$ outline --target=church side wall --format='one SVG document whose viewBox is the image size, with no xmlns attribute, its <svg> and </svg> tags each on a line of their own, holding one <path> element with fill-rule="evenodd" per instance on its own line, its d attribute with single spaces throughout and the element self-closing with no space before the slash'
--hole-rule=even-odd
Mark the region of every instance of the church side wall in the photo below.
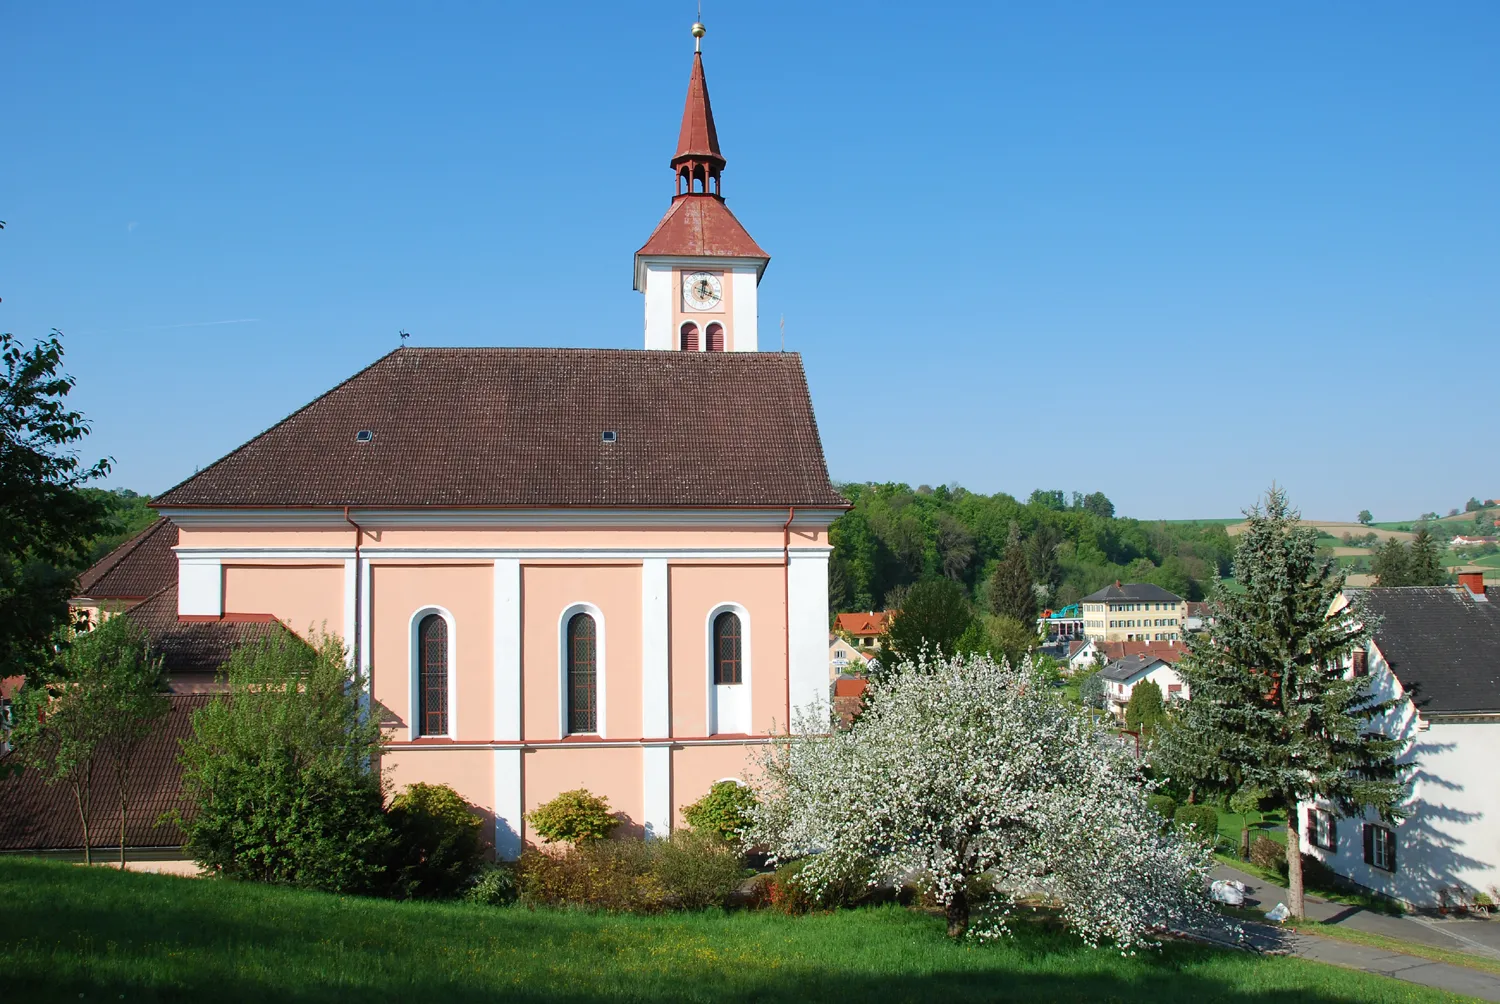
<svg viewBox="0 0 1500 1004">
<path fill-rule="evenodd" d="M 271 614 L 305 639 L 312 640 L 319 635 L 343 635 L 343 566 L 285 565 L 224 565 L 223 570 L 223 610 L 225 614 Z"/>
</svg>

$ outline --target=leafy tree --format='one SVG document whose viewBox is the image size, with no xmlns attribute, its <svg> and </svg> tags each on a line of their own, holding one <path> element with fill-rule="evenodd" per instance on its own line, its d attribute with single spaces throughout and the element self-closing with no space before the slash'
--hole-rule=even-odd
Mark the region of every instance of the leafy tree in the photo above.
<svg viewBox="0 0 1500 1004">
<path fill-rule="evenodd" d="M 1103 492 L 1094 492 L 1084 497 L 1083 504 L 1085 510 L 1093 515 L 1106 519 L 1113 518 L 1115 514 L 1115 507 Z"/>
<path fill-rule="evenodd" d="M 1126 729 L 1139 733 L 1144 740 L 1154 736 L 1159 725 L 1167 716 L 1160 688 L 1153 681 L 1145 680 L 1134 685 L 1125 712 Z"/>
<path fill-rule="evenodd" d="M 1025 623 L 1004 615 L 991 615 L 975 619 L 972 629 L 980 635 L 981 643 L 960 644 L 956 646 L 957 650 L 976 654 L 989 654 L 997 659 L 1003 658 L 1013 665 L 1018 665 L 1039 647 L 1041 641 L 1034 622 Z"/>
<path fill-rule="evenodd" d="M 1372 720 L 1394 706 L 1370 692 L 1368 677 L 1347 679 L 1341 667 L 1351 651 L 1364 644 L 1369 628 L 1348 604 L 1330 613 L 1342 598 L 1343 578 L 1331 561 L 1318 557 L 1317 530 L 1301 526 L 1283 491 L 1273 486 L 1264 503 L 1248 510 L 1235 564 L 1240 591 L 1217 590 L 1213 618 L 1205 632 L 1187 638 L 1188 652 L 1177 666 L 1193 696 L 1161 731 L 1153 755 L 1154 768 L 1201 791 L 1228 795 L 1248 787 L 1263 792 L 1267 803 L 1286 811 L 1289 907 L 1294 917 L 1303 917 L 1303 881 L 1298 834 L 1300 803 L 1317 798 L 1329 801 L 1344 815 L 1356 815 L 1369 805 L 1387 820 L 1399 817 L 1406 767 L 1397 763 L 1399 743 L 1375 731 Z"/>
<path fill-rule="evenodd" d="M 1037 598 L 1026 551 L 1017 528 L 1013 525 L 1005 554 L 991 575 L 988 589 L 991 612 L 1023 622 L 1034 621 L 1037 611 Z"/>
<path fill-rule="evenodd" d="M 1359 523 L 1365 525 L 1369 525 L 1374 518 L 1368 509 L 1365 509 L 1360 511 L 1357 518 Z"/>
<path fill-rule="evenodd" d="M 720 781 L 714 783 L 703 797 L 682 809 L 683 819 L 695 830 L 710 833 L 730 844 L 738 846 L 743 832 L 751 824 L 751 813 L 758 800 L 754 791 L 746 785 L 731 781 Z"/>
<path fill-rule="evenodd" d="M 81 490 L 84 485 L 108 472 L 108 460 L 85 467 L 73 451 L 90 430 L 81 413 L 67 409 L 66 398 L 75 380 L 62 372 L 63 350 L 59 331 L 47 339 L 26 348 L 10 334 L 0 334 L 0 678 L 27 674 L 36 682 L 54 644 L 57 630 L 66 623 L 74 573 L 88 561 L 92 539 L 107 529 L 107 508 L 100 499 Z"/>
<path fill-rule="evenodd" d="M 392 893 L 401 898 L 444 898 L 458 896 L 472 883 L 484 865 L 484 845 L 480 837 L 481 820 L 459 793 L 449 786 L 418 783 L 409 786 L 394 798 L 387 813 L 387 820 L 393 830 Z"/>
<path fill-rule="evenodd" d="M 287 634 L 236 649 L 226 666 L 230 693 L 194 713 L 192 736 L 183 742 L 184 787 L 193 810 L 184 823 L 187 850 L 204 869 L 221 876 L 340 892 L 372 892 L 382 885 L 392 836 L 382 810 L 384 794 L 380 776 L 373 768 L 382 746 L 377 716 L 361 712 L 362 677 L 350 678 L 344 647 L 332 636 L 314 648 Z"/>
<path fill-rule="evenodd" d="M 846 731 L 804 735 L 768 746 L 761 764 L 765 781 L 750 840 L 771 849 L 778 861 L 805 859 L 797 880 L 814 898 L 856 877 L 873 883 L 919 873 L 927 875 L 954 938 L 970 932 L 971 904 L 981 912 L 976 937 L 1006 934 L 1005 914 L 1015 899 L 1039 895 L 1060 904 L 1064 923 L 1091 944 L 1110 942 L 1124 949 L 1155 944 L 1159 930 L 1221 925 L 1207 898 L 1208 847 L 1167 832 L 1147 802 L 1148 790 L 1134 757 L 1097 718 L 1057 700 L 1025 667 L 1012 668 L 980 656 L 911 664 L 870 686 L 865 712 Z"/>
<path fill-rule="evenodd" d="M 103 705 L 106 716 L 103 730 L 105 755 L 112 770 L 118 794 L 120 814 L 119 864 L 122 871 L 126 864 L 126 832 L 130 791 L 129 778 L 141 743 L 154 733 L 170 710 L 170 700 L 166 695 L 167 683 L 161 658 L 150 655 L 147 637 L 126 617 L 116 616 L 105 620 L 91 631 L 82 649 L 103 663 L 102 683 L 105 689 Z M 76 643 L 69 655 L 75 658 L 80 646 Z"/>
<path fill-rule="evenodd" d="M 934 579 L 917 583 L 911 587 L 902 601 L 900 608 L 891 619 L 883 647 L 890 657 L 881 661 L 893 664 L 905 661 L 914 661 L 925 645 L 935 652 L 953 653 L 955 644 L 973 620 L 972 608 L 962 587 L 950 579 Z"/>
<path fill-rule="evenodd" d="M 621 822 L 611 810 L 607 799 L 580 788 L 563 792 L 530 812 L 526 817 L 538 834 L 550 842 L 563 842 L 577 845 L 606 838 Z"/>
<path fill-rule="evenodd" d="M 1465 505 L 1464 512 L 1471 512 L 1483 508 L 1483 503 L 1478 499 L 1472 496 Z"/>
<path fill-rule="evenodd" d="M 1062 583 L 1064 573 L 1056 553 L 1063 540 L 1061 534 L 1051 522 L 1039 522 L 1026 542 L 1027 563 L 1033 581 L 1046 588 L 1049 598 Z"/>
</svg>

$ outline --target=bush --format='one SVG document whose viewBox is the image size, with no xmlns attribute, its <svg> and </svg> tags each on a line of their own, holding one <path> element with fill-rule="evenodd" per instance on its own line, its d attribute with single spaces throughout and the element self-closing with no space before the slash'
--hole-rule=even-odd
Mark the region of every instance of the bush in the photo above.
<svg viewBox="0 0 1500 1004">
<path fill-rule="evenodd" d="M 1154 794 L 1147 797 L 1148 806 L 1155 812 L 1162 816 L 1166 821 L 1173 821 L 1179 805 L 1171 796 L 1163 794 Z"/>
<path fill-rule="evenodd" d="M 1283 845 L 1263 835 L 1257 835 L 1253 840 L 1250 847 L 1250 859 L 1251 863 L 1262 869 L 1273 870 L 1284 869 L 1286 865 L 1286 851 Z"/>
<path fill-rule="evenodd" d="M 744 878 L 745 872 L 739 857 L 721 837 L 712 833 L 685 831 L 675 833 L 668 839 L 649 843 L 652 871 L 665 894 L 667 903 L 675 909 L 694 910 L 725 906 Z"/>
<path fill-rule="evenodd" d="M 815 891 L 801 878 L 801 872 L 808 859 L 801 859 L 780 866 L 776 869 L 769 888 L 771 907 L 789 914 L 801 914 L 817 909 L 829 910 L 856 906 L 871 897 L 868 873 L 852 873 L 827 884 L 821 891 Z"/>
<path fill-rule="evenodd" d="M 511 905 L 517 898 L 517 885 L 515 868 L 509 865 L 497 864 L 488 864 L 483 866 L 470 886 L 463 894 L 463 899 L 468 902 L 482 905 L 497 906 Z"/>
<path fill-rule="evenodd" d="M 543 851 L 529 846 L 522 854 L 517 875 L 519 900 L 524 906 L 578 907 L 612 912 L 649 914 L 659 912 L 666 906 L 667 895 L 652 867 L 651 854 L 645 842 L 638 840 L 588 840 L 557 851 Z"/>
<path fill-rule="evenodd" d="M 541 837 L 550 842 L 560 842 L 574 844 L 605 839 L 619 825 L 619 821 L 611 812 L 607 799 L 594 795 L 584 788 L 564 792 L 527 814 L 526 818 Z"/>
<path fill-rule="evenodd" d="M 439 898 L 456 896 L 470 886 L 484 863 L 484 846 L 480 837 L 481 821 L 462 797 L 449 786 L 418 783 L 409 786 L 394 799 L 386 815 L 394 835 L 394 852 L 391 870 L 392 894 L 400 898 Z"/>
<path fill-rule="evenodd" d="M 749 825 L 751 811 L 757 803 L 756 794 L 748 786 L 732 781 L 721 781 L 713 784 L 708 793 L 694 803 L 683 808 L 682 813 L 686 822 L 696 830 L 713 833 L 723 840 L 738 846 L 741 832 Z"/>
<path fill-rule="evenodd" d="M 1180 830 L 1192 833 L 1201 840 L 1212 841 L 1217 839 L 1218 813 L 1212 806 L 1191 804 L 1178 807 L 1173 816 L 1174 825 Z"/>
</svg>

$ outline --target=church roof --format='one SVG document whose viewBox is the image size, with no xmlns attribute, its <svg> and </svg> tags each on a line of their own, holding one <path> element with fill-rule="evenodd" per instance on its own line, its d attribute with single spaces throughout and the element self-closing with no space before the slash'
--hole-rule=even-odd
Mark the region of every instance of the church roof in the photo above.
<svg viewBox="0 0 1500 1004">
<path fill-rule="evenodd" d="M 637 255 L 672 255 L 737 257 L 769 259 L 769 255 L 762 249 L 719 197 L 705 194 L 684 194 L 676 197 L 669 208 Z"/>
<path fill-rule="evenodd" d="M 695 51 L 676 154 L 671 162 L 674 167 L 684 159 L 717 160 L 722 167 L 724 160 L 719 144 L 703 68 L 701 53 Z"/>
<path fill-rule="evenodd" d="M 846 507 L 829 480 L 800 357 L 794 353 L 686 353 L 633 350 L 518 348 L 403 348 L 390 353 L 217 462 L 155 499 L 161 508 L 230 506 L 497 507 Z"/>
<path fill-rule="evenodd" d="M 177 581 L 178 561 L 172 549 L 177 542 L 177 530 L 167 519 L 161 518 L 146 529 L 113 550 L 79 576 L 76 596 L 99 600 L 139 600 L 153 595 Z"/>
</svg>

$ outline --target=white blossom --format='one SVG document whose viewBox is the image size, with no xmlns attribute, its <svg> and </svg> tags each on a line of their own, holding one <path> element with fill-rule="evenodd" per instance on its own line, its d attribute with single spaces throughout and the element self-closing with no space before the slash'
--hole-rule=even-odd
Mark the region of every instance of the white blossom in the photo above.
<svg viewBox="0 0 1500 1004">
<path fill-rule="evenodd" d="M 1114 730 L 1057 698 L 1027 663 L 1019 670 L 981 655 L 940 661 L 923 658 L 870 685 L 864 711 L 848 730 L 819 734 L 816 723 L 801 722 L 802 733 L 770 745 L 761 764 L 761 801 L 751 836 L 781 860 L 808 858 L 800 877 L 814 892 L 861 874 L 872 884 L 924 877 L 948 914 L 950 934 L 968 930 L 971 897 L 978 891 L 976 936 L 1004 934 L 1008 912 L 1019 900 L 1039 898 L 1057 907 L 1068 926 L 1092 946 L 1110 942 L 1123 950 L 1155 945 L 1160 931 L 1224 926 L 1208 897 L 1209 848 L 1171 832 L 1145 802 L 1150 790 L 1131 751 L 1121 744 Z"/>
</svg>

